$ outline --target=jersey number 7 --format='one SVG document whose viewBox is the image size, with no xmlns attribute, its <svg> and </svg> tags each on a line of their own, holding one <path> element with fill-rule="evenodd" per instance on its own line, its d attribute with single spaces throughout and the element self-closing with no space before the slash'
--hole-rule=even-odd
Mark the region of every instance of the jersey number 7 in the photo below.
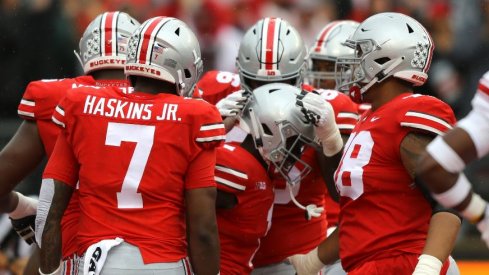
<svg viewBox="0 0 489 275">
<path fill-rule="evenodd" d="M 143 201 L 141 193 L 138 193 L 138 188 L 148 160 L 154 141 L 155 126 L 118 123 L 109 122 L 108 126 L 105 144 L 111 146 L 121 146 L 121 142 L 123 141 L 136 143 L 135 149 L 122 184 L 121 192 L 117 192 L 117 198 L 118 208 L 143 208 Z"/>
</svg>

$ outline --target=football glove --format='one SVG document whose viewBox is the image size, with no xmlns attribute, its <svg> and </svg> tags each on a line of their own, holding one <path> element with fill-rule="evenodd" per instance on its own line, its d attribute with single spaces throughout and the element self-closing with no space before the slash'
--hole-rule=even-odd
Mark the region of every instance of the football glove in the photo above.
<svg viewBox="0 0 489 275">
<path fill-rule="evenodd" d="M 222 117 L 230 117 L 239 115 L 249 99 L 250 93 L 243 90 L 239 90 L 228 95 L 224 98 L 217 102 L 216 106 L 220 113 Z"/>
<path fill-rule="evenodd" d="M 15 210 L 9 213 L 9 217 L 11 221 L 12 226 L 19 236 L 26 241 L 29 245 L 35 243 L 35 219 L 37 210 L 37 206 L 38 200 L 27 197 L 17 192 L 16 193 L 18 197 L 18 202 L 17 206 Z"/>
<path fill-rule="evenodd" d="M 11 222 L 13 228 L 17 233 L 26 243 L 30 245 L 34 243 L 36 243 L 35 236 L 35 220 L 36 216 L 35 215 L 31 215 L 23 218 L 18 219 L 14 219 L 10 218 Z"/>
<path fill-rule="evenodd" d="M 343 148 L 343 142 L 337 125 L 335 121 L 335 116 L 334 111 L 330 103 L 325 100 L 321 95 L 311 92 L 302 91 L 297 97 L 296 105 L 299 106 L 303 115 L 305 120 L 313 124 L 315 128 L 316 136 L 323 148 L 323 153 L 328 157 L 336 154 Z"/>
<path fill-rule="evenodd" d="M 241 90 L 231 93 L 222 99 L 217 102 L 216 106 L 219 111 L 222 117 L 231 117 L 239 115 L 248 101 L 249 97 L 250 97 L 250 93 L 244 90 Z"/>
<path fill-rule="evenodd" d="M 306 254 L 298 254 L 288 257 L 288 261 L 293 265 L 295 270 L 296 270 L 298 275 L 317 275 L 326 265 L 321 262 L 318 255 L 318 247 Z"/>
</svg>

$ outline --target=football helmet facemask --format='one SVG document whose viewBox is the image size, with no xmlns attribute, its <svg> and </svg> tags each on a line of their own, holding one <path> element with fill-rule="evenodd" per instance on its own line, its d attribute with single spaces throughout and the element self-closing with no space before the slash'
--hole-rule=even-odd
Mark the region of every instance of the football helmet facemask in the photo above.
<svg viewBox="0 0 489 275">
<path fill-rule="evenodd" d="M 338 78 L 336 72 L 336 62 L 339 57 L 346 56 L 354 56 L 354 50 L 344 45 L 344 43 L 355 31 L 359 24 L 358 22 L 349 20 L 339 20 L 331 22 L 324 27 L 317 35 L 314 43 L 311 47 L 309 53 L 309 61 L 308 70 L 306 75 L 308 83 L 316 88 L 331 89 L 335 89 L 341 81 Z"/>
<path fill-rule="evenodd" d="M 340 77 L 343 81 L 338 89 L 349 92 L 354 101 L 361 102 L 362 96 L 371 86 L 392 76 L 409 82 L 416 86 L 424 84 L 428 77 L 427 73 L 430 66 L 434 48 L 434 43 L 426 29 L 416 20 L 406 15 L 399 13 L 388 12 L 376 14 L 368 18 L 360 24 L 350 39 L 344 44 L 355 50 L 355 57 L 338 58 L 337 64 Z"/>
<path fill-rule="evenodd" d="M 296 96 L 302 91 L 297 87 L 281 83 L 272 83 L 260 87 L 254 90 L 250 100 L 244 109 L 241 119 L 248 127 L 253 138 L 255 145 L 264 159 L 272 163 L 280 174 L 286 179 L 289 184 L 296 184 L 310 172 L 312 168 L 308 164 L 301 160 L 301 157 L 304 145 L 309 145 L 318 148 L 318 144 L 314 141 L 315 137 L 313 125 L 309 122 L 304 120 L 300 108 L 296 106 Z M 300 169 L 299 173 L 288 173 L 294 165 Z M 290 177 L 293 174 L 294 178 Z"/>
</svg>

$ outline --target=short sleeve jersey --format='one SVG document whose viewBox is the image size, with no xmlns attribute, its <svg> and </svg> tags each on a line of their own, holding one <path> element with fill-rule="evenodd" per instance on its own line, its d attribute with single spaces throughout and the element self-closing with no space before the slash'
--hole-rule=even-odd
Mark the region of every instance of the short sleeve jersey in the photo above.
<svg viewBox="0 0 489 275">
<path fill-rule="evenodd" d="M 119 237 L 130 243 L 139 247 L 145 264 L 149 263 L 178 261 L 187 255 L 185 232 L 184 190 L 196 188 L 214 187 L 215 147 L 220 145 L 225 138 L 224 129 L 220 115 L 215 107 L 202 100 L 186 99 L 175 95 L 163 93 L 154 95 L 142 93 L 125 94 L 114 88 L 84 87 L 68 91 L 67 96 L 61 101 L 52 117 L 66 128 L 62 132 L 79 165 L 80 215 L 78 237 L 80 255 L 92 244 L 104 239 Z M 66 159 L 55 151 L 44 173 L 44 178 L 59 179 L 74 187 L 77 182 L 65 173 Z"/>
<path fill-rule="evenodd" d="M 224 98 L 228 95 L 236 91 L 240 90 L 240 80 L 239 75 L 234 73 L 223 71 L 209 71 L 203 75 L 201 79 L 197 83 L 194 93 L 194 97 L 199 97 L 214 105 L 220 100 Z"/>
<path fill-rule="evenodd" d="M 259 267 L 281 262 L 291 255 L 307 253 L 319 244 L 326 236 L 327 222 L 331 221 L 332 225 L 337 225 L 338 203 L 325 205 L 325 196 L 328 196 L 326 186 L 319 168 L 315 150 L 310 147 L 306 147 L 300 159 L 312 167 L 312 171 L 291 189 L 296 200 L 303 205 L 314 204 L 320 207 L 325 207 L 326 211 L 318 218 L 313 218 L 308 221 L 305 217 L 305 212 L 293 203 L 290 196 L 290 187 L 279 174 L 273 176 L 275 190 L 275 203 L 272 218 L 272 226 L 268 234 L 262 240 L 261 246 L 254 259 L 255 266 Z M 349 134 L 358 120 L 356 104 L 352 102 L 348 96 L 333 90 L 319 91 L 322 97 L 331 104 L 335 112 L 336 121 L 342 134 Z M 332 214 L 330 219 L 326 220 L 329 210 Z M 295 169 L 293 167 L 290 173 L 294 173 Z"/>
<path fill-rule="evenodd" d="M 401 143 L 408 133 L 415 132 L 438 135 L 450 129 L 455 122 L 454 114 L 448 105 L 433 97 L 416 94 L 406 93 L 398 96 L 373 112 L 369 110 L 363 114 L 345 146 L 343 156 L 335 175 L 336 186 L 340 193 L 340 255 L 343 266 L 347 271 L 359 266 L 369 260 L 395 256 L 404 253 L 421 253 L 424 246 L 431 214 L 431 207 L 403 165 L 400 152 Z"/>
<path fill-rule="evenodd" d="M 48 159 L 51 155 L 61 128 L 52 122 L 52 115 L 59 101 L 65 96 L 67 91 L 70 89 L 82 86 L 86 86 L 101 85 L 100 81 L 94 79 L 90 76 L 82 76 L 73 78 L 33 81 L 27 86 L 18 108 L 18 113 L 21 118 L 30 121 L 35 121 Z M 76 235 L 79 214 L 78 205 L 78 193 L 74 192 L 62 220 L 62 244 L 62 258 L 70 257 L 77 250 Z M 127 81 L 123 80 L 106 80 L 104 84 L 117 86 L 121 89 L 125 89 L 128 85 Z"/>
<path fill-rule="evenodd" d="M 31 121 L 35 121 L 37 125 L 41 139 L 45 148 L 46 154 L 49 158 L 54 147 L 55 142 L 60 130 L 51 120 L 52 115 L 55 108 L 66 92 L 69 89 L 84 85 L 89 86 L 95 85 L 95 80 L 90 76 L 81 76 L 81 77 L 61 79 L 57 80 L 43 80 L 30 82 L 24 93 L 18 108 L 18 113 L 21 118 Z"/>
<path fill-rule="evenodd" d="M 272 183 L 264 167 L 247 151 L 237 143 L 227 143 L 217 149 L 217 158 L 215 172 L 215 179 L 219 190 L 227 193 L 234 194 L 237 199 L 237 204 L 231 209 L 217 209 L 217 217 L 221 249 L 221 274 L 249 274 L 253 267 L 251 261 L 260 244 L 260 240 L 267 232 L 270 226 L 274 194 Z"/>
</svg>

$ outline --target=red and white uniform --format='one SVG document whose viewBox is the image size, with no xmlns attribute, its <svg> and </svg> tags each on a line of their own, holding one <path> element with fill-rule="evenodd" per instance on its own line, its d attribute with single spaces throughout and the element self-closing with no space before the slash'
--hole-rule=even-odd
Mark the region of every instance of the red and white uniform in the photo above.
<svg viewBox="0 0 489 275">
<path fill-rule="evenodd" d="M 414 254 L 413 266 L 408 267 L 413 272 L 417 257 L 423 249 L 432 212 L 431 207 L 404 167 L 400 153 L 400 144 L 409 132 L 420 132 L 438 135 L 450 129 L 455 122 L 455 117 L 449 106 L 436 98 L 417 94 L 404 93 L 374 111 L 368 110 L 361 117 L 345 146 L 343 156 L 335 175 L 335 181 L 340 194 L 340 256 L 344 269 L 348 271 L 356 270 L 363 275 L 361 267 L 368 266 L 367 262 L 409 254 Z"/>
<path fill-rule="evenodd" d="M 108 85 L 116 86 L 125 89 L 128 85 L 127 81 L 123 80 L 98 81 L 89 76 L 82 76 L 74 78 L 69 78 L 57 80 L 43 80 L 30 82 L 27 87 L 18 108 L 18 113 L 21 118 L 31 121 L 35 121 L 48 159 L 52 152 L 58 136 L 61 130 L 51 119 L 54 110 L 59 102 L 65 95 L 67 90 L 81 86 Z M 78 193 L 74 192 L 69 205 L 64 214 L 62 221 L 62 244 L 63 242 L 62 257 L 64 258 L 72 256 L 76 250 L 77 246 L 75 238 L 78 227 L 79 210 L 78 209 Z"/>
<path fill-rule="evenodd" d="M 480 79 L 477 91 L 472 101 L 472 111 L 464 118 L 457 123 L 457 127 L 464 129 L 470 136 L 475 146 L 479 159 L 489 153 L 489 72 L 486 72 L 482 78 Z"/>
<path fill-rule="evenodd" d="M 253 261 L 256 267 L 260 267 L 282 262 L 289 256 L 296 254 L 304 254 L 315 248 L 326 236 L 327 222 L 325 217 L 329 214 L 325 212 L 318 218 L 313 218 L 307 222 L 304 211 L 296 206 L 291 200 L 289 192 L 290 185 L 286 184 L 282 177 L 278 174 L 274 177 L 275 195 L 275 202 L 272 219 L 272 226 L 268 234 L 262 240 L 262 244 Z M 325 207 L 326 184 L 322 177 L 314 149 L 307 147 L 300 159 L 312 167 L 312 171 L 303 179 L 293 187 L 293 193 L 297 201 L 303 205 L 314 204 L 320 207 Z M 335 112 L 336 121 L 341 133 L 346 134 L 350 133 L 357 121 L 356 106 L 347 95 L 332 90 L 318 91 L 325 99 L 331 103 Z M 333 213 L 338 211 L 336 202 L 335 204 L 326 206 L 326 209 L 330 208 Z M 290 173 L 294 173 L 293 167 Z"/>
<path fill-rule="evenodd" d="M 70 170 L 79 170 L 80 217 L 77 237 L 79 246 L 77 252 L 82 255 L 89 246 L 101 240 L 121 237 L 128 243 L 138 246 L 145 264 L 160 262 L 175 262 L 187 256 L 185 224 L 185 211 L 184 192 L 189 189 L 215 186 L 214 177 L 215 149 L 224 139 L 224 129 L 220 115 L 216 108 L 204 101 L 184 98 L 170 94 L 123 93 L 116 88 L 81 87 L 69 91 L 54 112 L 52 119 L 65 127 L 59 138 L 52 156 L 42 177 L 60 180 L 75 188 L 76 178 Z M 70 150 L 76 162 L 70 157 Z"/>
<path fill-rule="evenodd" d="M 54 109 L 65 94 L 67 90 L 83 85 L 90 86 L 94 86 L 96 83 L 94 79 L 90 76 L 82 76 L 74 78 L 69 78 L 57 80 L 43 80 L 30 82 L 25 91 L 18 108 L 18 114 L 23 119 L 36 122 L 43 145 L 47 156 L 50 156 L 54 147 L 60 128 L 53 123 L 51 119 Z"/>
<path fill-rule="evenodd" d="M 237 143 L 227 143 L 217 149 L 217 158 L 215 172 L 215 179 L 219 190 L 235 195 L 237 199 L 237 205 L 230 209 L 217 209 L 217 218 L 221 249 L 221 274 L 249 274 L 253 268 L 251 261 L 260 244 L 260 238 L 266 235 L 270 225 L 274 195 L 272 183 L 264 167 L 247 151 Z"/>
<path fill-rule="evenodd" d="M 228 95 L 236 91 L 240 90 L 240 80 L 239 75 L 234 73 L 223 71 L 217 71 L 213 70 L 206 73 L 202 76 L 198 82 L 194 91 L 193 97 L 202 98 L 208 102 L 214 105 L 220 100 L 224 98 Z"/>
</svg>

